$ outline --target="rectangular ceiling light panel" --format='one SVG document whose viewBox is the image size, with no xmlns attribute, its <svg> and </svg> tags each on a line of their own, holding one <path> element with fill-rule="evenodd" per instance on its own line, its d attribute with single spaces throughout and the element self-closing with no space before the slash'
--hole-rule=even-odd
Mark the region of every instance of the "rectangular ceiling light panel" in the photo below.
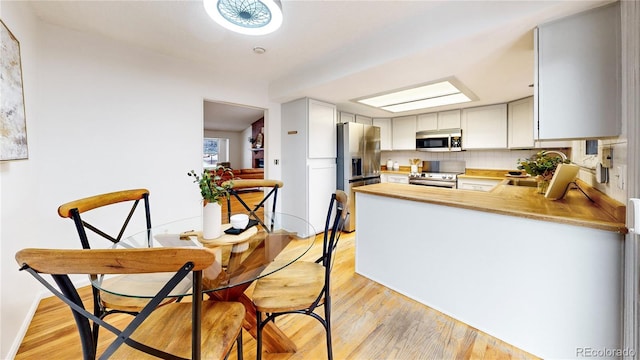
<svg viewBox="0 0 640 360">
<path fill-rule="evenodd" d="M 443 81 L 436 83 L 430 84 L 386 94 L 358 100 L 360 103 L 379 108 L 392 112 L 399 112 L 446 105 L 471 101 L 471 99 L 455 86 L 448 81 Z"/>
</svg>

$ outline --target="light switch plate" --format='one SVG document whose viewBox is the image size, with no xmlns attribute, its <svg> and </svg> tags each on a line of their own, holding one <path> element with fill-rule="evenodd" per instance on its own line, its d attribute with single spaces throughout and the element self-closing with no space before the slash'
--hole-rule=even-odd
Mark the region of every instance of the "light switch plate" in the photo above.
<svg viewBox="0 0 640 360">
<path fill-rule="evenodd" d="M 612 152 L 610 147 L 603 147 L 602 150 L 601 155 L 601 159 L 602 167 L 606 168 L 610 168 L 611 166 Z"/>
</svg>

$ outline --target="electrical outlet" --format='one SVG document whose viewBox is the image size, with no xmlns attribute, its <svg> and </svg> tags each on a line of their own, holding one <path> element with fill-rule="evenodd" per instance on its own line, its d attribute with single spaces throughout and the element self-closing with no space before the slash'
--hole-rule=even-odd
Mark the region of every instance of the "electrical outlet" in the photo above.
<svg viewBox="0 0 640 360">
<path fill-rule="evenodd" d="M 625 186 L 626 178 L 626 165 L 619 165 L 621 166 L 616 166 L 617 187 L 620 189 L 624 190 Z"/>
<path fill-rule="evenodd" d="M 279 159 L 274 159 L 274 164 L 277 165 L 279 164 Z"/>
</svg>

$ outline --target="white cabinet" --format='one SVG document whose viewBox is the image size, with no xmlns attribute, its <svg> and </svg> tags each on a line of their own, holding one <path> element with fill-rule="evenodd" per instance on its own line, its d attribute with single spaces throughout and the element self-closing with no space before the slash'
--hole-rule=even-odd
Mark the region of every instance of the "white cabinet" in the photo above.
<svg viewBox="0 0 640 360">
<path fill-rule="evenodd" d="M 491 190 L 503 180 L 494 179 L 478 178 L 467 177 L 461 178 L 460 176 L 457 180 L 457 189 L 468 190 L 483 191 L 487 192 Z"/>
<path fill-rule="evenodd" d="M 508 108 L 508 148 L 533 148 L 534 144 L 534 126 L 533 103 L 533 97 L 528 97 L 523 99 L 511 102 L 507 104 Z"/>
<path fill-rule="evenodd" d="M 355 122 L 358 123 L 369 125 L 372 125 L 372 118 L 360 115 L 355 115 Z"/>
<path fill-rule="evenodd" d="M 418 117 L 414 116 L 405 116 L 405 117 L 392 118 L 392 150 L 415 150 L 416 122 Z"/>
<path fill-rule="evenodd" d="M 331 195 L 336 190 L 336 162 L 318 161 L 311 161 L 307 167 L 308 191 L 308 220 L 311 224 L 316 232 L 320 232 L 324 230 L 324 226 L 326 219 L 326 213 L 330 203 Z"/>
<path fill-rule="evenodd" d="M 380 127 L 380 150 L 385 151 L 392 150 L 392 127 L 390 118 L 372 118 L 372 125 Z"/>
<path fill-rule="evenodd" d="M 382 173 L 381 176 L 381 182 L 384 183 L 397 183 L 408 184 L 409 182 L 409 175 L 396 174 Z"/>
<path fill-rule="evenodd" d="M 507 104 L 498 104 L 473 108 L 463 109 L 461 121 L 462 135 L 462 143 L 463 149 L 503 149 L 507 147 Z"/>
<path fill-rule="evenodd" d="M 418 115 L 417 120 L 417 124 L 416 131 L 438 130 L 438 113 L 429 113 L 427 114 L 422 114 Z"/>
<path fill-rule="evenodd" d="M 336 106 L 332 104 L 310 99 L 308 101 L 308 158 L 335 158 L 337 150 Z"/>
<path fill-rule="evenodd" d="M 312 223 L 318 232 L 322 230 L 331 194 L 335 191 L 336 186 L 337 114 L 335 106 L 324 102 L 306 98 L 296 100 L 282 104 L 281 125 L 281 179 L 285 185 L 280 191 L 278 202 L 283 212 L 297 215 Z"/>
<path fill-rule="evenodd" d="M 442 129 L 446 129 L 461 128 L 461 112 L 458 108 L 457 110 L 453 110 L 434 113 L 422 114 L 418 115 L 417 120 L 417 124 L 416 131 L 438 130 Z"/>
<path fill-rule="evenodd" d="M 621 66 L 620 1 L 544 24 L 540 25 L 535 33 L 536 49 L 535 85 L 538 128 L 537 139 L 579 139 L 618 136 L 621 132 L 620 100 L 621 96 Z"/>
<path fill-rule="evenodd" d="M 446 129 L 461 128 L 461 110 L 457 109 L 458 110 L 452 110 L 448 111 L 438 112 L 438 129 Z"/>
<path fill-rule="evenodd" d="M 355 122 L 355 115 L 351 113 L 341 112 L 339 112 L 339 119 L 338 123 Z"/>
</svg>

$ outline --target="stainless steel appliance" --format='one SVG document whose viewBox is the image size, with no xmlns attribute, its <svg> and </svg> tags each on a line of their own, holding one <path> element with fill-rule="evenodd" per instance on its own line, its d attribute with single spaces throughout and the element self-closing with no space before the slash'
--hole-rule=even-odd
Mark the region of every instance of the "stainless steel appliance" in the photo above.
<svg viewBox="0 0 640 360">
<path fill-rule="evenodd" d="M 465 173 L 466 163 L 463 161 L 423 161 L 422 173 L 409 176 L 409 184 L 444 188 L 457 189 L 457 175 Z"/>
<path fill-rule="evenodd" d="M 423 151 L 433 151 L 437 152 L 458 151 L 462 150 L 462 129 L 446 129 L 444 130 L 421 131 L 416 133 L 416 150 Z"/>
<path fill-rule="evenodd" d="M 337 133 L 338 138 L 337 161 L 337 188 L 346 192 L 349 197 L 350 210 L 350 215 L 344 226 L 344 230 L 350 232 L 355 230 L 355 195 L 353 188 L 360 186 L 378 183 L 380 182 L 380 128 L 375 126 L 351 122 L 338 124 Z"/>
</svg>

